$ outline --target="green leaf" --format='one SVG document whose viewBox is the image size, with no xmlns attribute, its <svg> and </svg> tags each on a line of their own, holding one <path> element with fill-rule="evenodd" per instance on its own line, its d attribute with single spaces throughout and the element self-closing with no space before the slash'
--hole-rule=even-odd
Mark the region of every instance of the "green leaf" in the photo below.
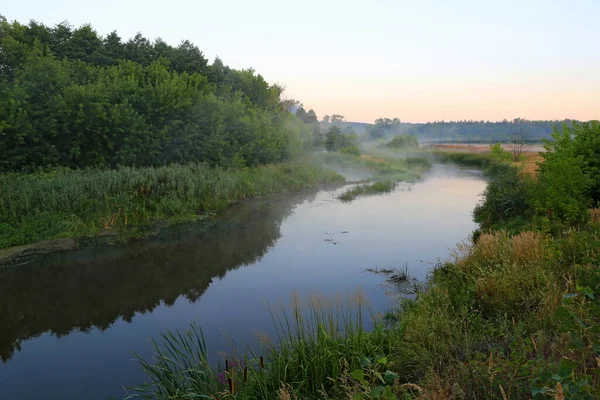
<svg viewBox="0 0 600 400">
<path fill-rule="evenodd" d="M 383 357 L 376 361 L 378 362 L 378 363 L 383 365 L 387 365 L 387 357 L 383 356 L 385 357 Z"/>
<path fill-rule="evenodd" d="M 377 378 L 381 381 L 381 383 L 385 384 L 385 381 L 383 376 L 379 372 L 375 371 L 374 373 Z"/>
<path fill-rule="evenodd" d="M 564 294 L 563 297 L 565 300 L 574 298 L 578 296 L 578 293 L 567 293 L 569 294 Z"/>
<path fill-rule="evenodd" d="M 366 395 L 364 393 L 360 393 L 355 395 L 352 397 L 352 400 L 361 400 L 365 399 Z"/>
<path fill-rule="evenodd" d="M 371 358 L 366 357 L 362 357 L 360 360 L 360 364 L 361 368 L 364 368 L 370 364 L 371 364 L 372 361 Z"/>
<path fill-rule="evenodd" d="M 386 370 L 385 375 L 384 373 L 385 381 L 389 384 L 393 384 L 396 379 L 398 378 L 398 374 L 393 372 L 394 371 Z"/>
<path fill-rule="evenodd" d="M 577 291 L 580 293 L 593 300 L 594 298 L 594 293 L 592 289 L 588 286 L 582 287 L 577 286 Z"/>
<path fill-rule="evenodd" d="M 375 399 L 379 398 L 384 388 L 383 386 L 375 386 L 371 391 L 369 395 L 370 399 Z"/>
<path fill-rule="evenodd" d="M 532 387 L 531 390 L 532 397 L 535 399 L 543 399 L 546 392 L 547 392 L 547 388 L 543 387 L 535 386 L 537 387 Z"/>
<path fill-rule="evenodd" d="M 589 325 L 579 317 L 577 316 L 573 316 L 574 321 L 581 327 L 585 329 L 585 328 L 589 328 L 590 325 Z"/>
<path fill-rule="evenodd" d="M 556 311 L 556 316 L 564 320 L 565 319 L 569 319 L 571 314 L 568 309 L 563 306 L 559 306 Z"/>
<path fill-rule="evenodd" d="M 351 376 L 356 380 L 363 382 L 365 381 L 364 372 L 362 369 L 358 369 L 351 372 Z"/>
<path fill-rule="evenodd" d="M 565 377 L 571 374 L 571 372 L 579 365 L 574 361 L 566 358 L 562 358 L 560 362 L 559 370 L 558 375 Z"/>
</svg>

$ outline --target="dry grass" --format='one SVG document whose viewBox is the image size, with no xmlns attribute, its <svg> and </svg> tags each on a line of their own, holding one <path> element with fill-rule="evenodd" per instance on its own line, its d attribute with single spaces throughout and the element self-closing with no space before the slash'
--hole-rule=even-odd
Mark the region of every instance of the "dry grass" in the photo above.
<svg viewBox="0 0 600 400">
<path fill-rule="evenodd" d="M 600 208 L 593 208 L 588 211 L 589 219 L 590 223 L 596 225 L 600 225 Z"/>
<path fill-rule="evenodd" d="M 454 253 L 457 265 L 466 273 L 475 279 L 475 292 L 479 302 L 487 314 L 505 313 L 509 315 L 518 315 L 525 312 L 538 312 L 545 313 L 550 309 L 554 308 L 560 298 L 561 288 L 555 275 L 545 267 L 546 261 L 550 255 L 547 239 L 538 232 L 526 231 L 512 237 L 504 230 L 481 234 L 476 244 L 465 242 L 459 244 L 457 249 Z"/>
<path fill-rule="evenodd" d="M 462 242 L 458 244 L 456 249 L 452 253 L 456 263 L 464 270 L 468 273 L 472 266 L 496 266 L 502 264 L 515 264 L 520 266 L 541 263 L 549 256 L 548 252 L 547 239 L 540 232 L 528 231 L 522 232 L 517 235 L 510 237 L 507 232 L 502 230 L 482 234 L 478 239 L 476 244 L 469 242 Z"/>
<path fill-rule="evenodd" d="M 535 176 L 539 167 L 537 164 L 543 161 L 543 158 L 539 152 L 540 149 L 536 146 L 533 150 L 525 151 L 523 154 L 523 160 L 510 163 L 514 166 L 519 168 L 522 174 L 531 176 Z M 462 152 L 476 154 L 488 154 L 490 150 L 490 145 L 468 144 L 437 144 L 430 146 L 436 150 L 444 152 Z M 510 151 L 507 145 L 502 145 L 503 148 Z"/>
<path fill-rule="evenodd" d="M 538 163 L 543 162 L 543 158 L 541 154 L 537 152 L 527 152 L 523 154 L 524 160 L 512 164 L 520 168 L 522 174 L 532 176 L 536 176 L 537 172 L 539 168 Z"/>
<path fill-rule="evenodd" d="M 511 238 L 510 245 L 510 256 L 512 262 L 519 265 L 534 264 L 542 263 L 548 254 L 546 240 L 539 232 L 525 231 Z"/>
</svg>

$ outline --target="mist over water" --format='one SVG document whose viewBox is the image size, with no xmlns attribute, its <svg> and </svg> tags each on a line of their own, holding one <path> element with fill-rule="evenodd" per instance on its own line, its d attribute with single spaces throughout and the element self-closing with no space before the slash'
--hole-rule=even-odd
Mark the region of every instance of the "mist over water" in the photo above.
<svg viewBox="0 0 600 400">
<path fill-rule="evenodd" d="M 293 291 L 304 297 L 310 293 L 328 296 L 362 289 L 372 312 L 383 312 L 395 303 L 384 284 L 385 277 L 364 271 L 368 268 L 394 268 L 407 266 L 415 278 L 424 280 L 435 263 L 448 257 L 449 250 L 474 229 L 471 212 L 486 184 L 480 173 L 436 164 L 418 183 L 403 185 L 390 194 L 360 198 L 344 204 L 336 198 L 344 189 L 314 191 L 241 203 L 212 220 L 164 230 L 158 237 L 117 247 L 99 247 L 82 251 L 58 254 L 28 265 L 0 270 L 0 324 L 3 328 L 0 340 L 0 392 L 7 398 L 34 399 L 104 399 L 108 396 L 124 397 L 123 387 L 138 384 L 147 379 L 134 359 L 134 352 L 147 359 L 152 356 L 151 340 L 167 329 L 185 329 L 191 321 L 197 321 L 204 330 L 211 360 L 218 362 L 221 352 L 235 347 L 241 350 L 259 348 L 259 335 L 273 335 L 273 323 L 266 305 L 288 308 Z"/>
</svg>

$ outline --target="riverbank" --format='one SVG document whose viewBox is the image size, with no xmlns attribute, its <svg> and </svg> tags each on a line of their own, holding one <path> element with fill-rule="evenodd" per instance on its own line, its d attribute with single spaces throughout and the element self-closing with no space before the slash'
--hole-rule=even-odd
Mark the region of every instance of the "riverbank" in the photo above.
<svg viewBox="0 0 600 400">
<path fill-rule="evenodd" d="M 487 156 L 464 153 L 449 153 L 445 160 L 486 169 L 492 178 L 482 202 L 475 210 L 475 217 L 481 221 L 482 230 L 456 246 L 453 259 L 435 267 L 427 284 L 417 283 L 401 286 L 402 293 L 411 293 L 410 299 L 404 299 L 369 331 L 362 330 L 362 314 L 350 303 L 319 303 L 308 307 L 307 313 L 297 309 L 283 319 L 274 319 L 282 328 L 278 345 L 267 344 L 260 355 L 229 357 L 225 364 L 212 369 L 206 361 L 199 327 L 193 326 L 185 337 L 165 336 L 155 349 L 158 358 L 142 365 L 150 378 L 150 385 L 136 389 L 144 395 L 168 398 L 176 393 L 240 398 L 290 399 L 294 398 L 419 399 L 474 398 L 594 399 L 600 397 L 600 269 L 600 211 L 591 208 L 587 218 L 567 220 L 559 213 L 545 215 L 545 206 L 537 195 L 558 188 L 552 164 L 546 165 L 538 179 L 530 181 L 514 167 L 492 160 Z M 186 352 L 193 339 L 202 344 L 199 353 Z M 171 346 L 175 353 L 166 353 L 164 345 Z"/>
<path fill-rule="evenodd" d="M 11 173 L 0 175 L 0 258 L 0 265 L 22 262 L 55 251 L 77 248 L 81 244 L 119 242 L 150 236 L 160 227 L 209 217 L 244 199 L 298 191 L 322 184 L 340 184 L 360 176 L 359 180 L 414 181 L 431 166 L 426 159 L 369 158 L 337 153 L 323 153 L 309 156 L 295 162 L 240 169 L 228 169 L 198 164 L 135 168 L 124 167 L 113 170 L 92 169 L 76 170 L 64 169 L 30 173 Z"/>
<path fill-rule="evenodd" d="M 0 175 L 0 249 L 29 244 L 51 239 L 86 237 L 94 237 L 102 232 L 113 231 L 123 238 L 142 236 L 157 223 L 166 221 L 170 223 L 191 221 L 225 209 L 232 203 L 248 198 L 301 190 L 318 184 L 343 183 L 344 179 L 334 171 L 312 164 L 298 162 L 243 169 L 228 169 L 195 164 L 137 168 L 125 167 L 113 170 L 101 170 L 97 169 L 77 170 L 64 169 L 30 174 L 13 173 Z"/>
<path fill-rule="evenodd" d="M 520 169 L 524 173 L 534 177 L 538 169 L 538 164 L 544 161 L 541 152 L 545 151 L 544 147 L 540 145 L 526 145 L 524 150 L 521 155 L 520 160 L 511 162 L 511 165 Z M 427 146 L 431 149 L 437 152 L 444 153 L 463 153 L 479 155 L 489 155 L 490 151 L 490 145 L 476 144 L 434 144 Z M 508 152 L 512 150 L 510 145 L 504 144 L 500 147 Z"/>
</svg>

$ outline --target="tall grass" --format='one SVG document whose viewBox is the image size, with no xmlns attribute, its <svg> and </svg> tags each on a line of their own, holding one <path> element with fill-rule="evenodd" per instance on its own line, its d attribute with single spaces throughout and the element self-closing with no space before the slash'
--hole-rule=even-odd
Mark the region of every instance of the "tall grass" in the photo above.
<svg viewBox="0 0 600 400">
<path fill-rule="evenodd" d="M 432 166 L 427 157 L 394 157 L 376 154 L 357 156 L 335 152 L 333 153 L 319 153 L 314 156 L 315 162 L 338 171 L 352 170 L 356 171 L 360 171 L 370 175 L 372 179 L 381 180 L 389 180 L 413 182 L 419 178 L 421 174 L 429 169 Z"/>
<path fill-rule="evenodd" d="M 219 211 L 238 200 L 280 192 L 295 191 L 320 183 L 342 182 L 343 178 L 334 172 L 314 164 L 304 163 L 291 163 L 244 169 L 227 169 L 199 164 L 178 165 L 139 168 L 125 167 L 113 170 L 100 170 L 96 169 L 76 170 L 63 169 L 31 174 L 12 173 L 0 175 L 0 248 L 29 243 L 57 236 L 70 236 L 94 233 L 102 229 L 129 228 L 169 219 L 188 220 L 202 214 Z"/>
<path fill-rule="evenodd" d="M 291 311 L 271 309 L 276 335 L 274 342 L 265 342 L 261 354 L 234 354 L 227 357 L 223 364 L 212 367 L 207 363 L 207 351 L 201 330 L 195 323 L 183 334 L 168 332 L 162 336 L 161 342 L 154 342 L 155 355 L 153 360 L 139 360 L 150 381 L 133 389 L 137 396 L 144 398 L 176 399 L 197 398 L 277 399 L 282 391 L 303 398 L 322 398 L 336 391 L 335 380 L 341 377 L 352 369 L 361 368 L 361 360 L 383 356 L 393 346 L 382 325 L 376 322 L 374 331 L 366 332 L 364 316 L 366 306 L 363 294 L 359 292 L 346 296 L 326 297 L 312 294 L 304 304 L 296 293 L 293 297 Z"/>
<path fill-rule="evenodd" d="M 338 303 L 312 300 L 306 308 L 296 299 L 292 313 L 274 316 L 278 341 L 264 348 L 261 356 L 251 356 L 243 368 L 253 367 L 247 373 L 237 369 L 233 374 L 245 378 L 234 384 L 236 392 L 232 393 L 230 383 L 186 395 L 209 395 L 213 398 L 289 398 L 308 399 L 375 398 L 480 399 L 600 399 L 600 230 L 596 209 L 589 213 L 589 223 L 556 232 L 540 229 L 526 219 L 518 231 L 491 228 L 458 245 L 452 261 L 435 267 L 427 285 L 415 285 L 414 298 L 402 300 L 397 308 L 389 313 L 386 324 L 376 322 L 372 331 L 362 329 L 362 314 Z M 507 211 L 519 203 L 520 190 L 486 191 L 486 211 Z M 461 155 L 461 162 L 486 163 L 480 156 Z M 391 380 L 385 381 L 381 369 L 372 366 L 372 359 L 380 360 Z M 489 164 L 505 178 L 511 175 L 506 166 Z M 165 383 L 175 375 L 163 367 Z M 383 382 L 386 388 L 372 386 L 372 382 Z M 180 388 L 183 377 L 171 384 Z M 231 375 L 231 367 L 226 364 L 225 371 Z M 383 389 L 392 395 L 382 397 Z M 382 163 L 375 158 L 367 162 Z"/>
<path fill-rule="evenodd" d="M 359 197 L 364 196 L 375 195 L 385 193 L 389 193 L 393 191 L 397 185 L 397 182 L 393 181 L 380 181 L 372 183 L 357 185 L 348 189 L 337 197 L 343 202 L 349 202 Z"/>
</svg>

